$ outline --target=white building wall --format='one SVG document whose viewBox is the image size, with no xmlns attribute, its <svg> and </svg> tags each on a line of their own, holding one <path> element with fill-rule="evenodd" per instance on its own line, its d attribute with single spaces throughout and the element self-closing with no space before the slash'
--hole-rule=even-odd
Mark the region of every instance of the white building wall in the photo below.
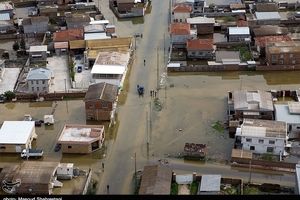
<svg viewBox="0 0 300 200">
<path fill-rule="evenodd" d="M 250 150 L 250 147 L 253 146 L 255 147 L 255 150 L 251 150 L 252 152 L 261 154 L 268 153 L 267 150 L 268 147 L 273 147 L 274 149 L 272 154 L 277 155 L 284 152 L 285 146 L 285 139 L 281 138 L 265 138 L 247 137 L 243 136 L 241 140 L 241 142 L 243 145 L 243 149 L 246 150 Z M 270 144 L 269 141 L 275 141 L 275 144 Z M 263 143 L 260 143 L 259 140 L 263 140 Z M 247 142 L 247 139 L 251 139 L 251 141 Z"/>
<path fill-rule="evenodd" d="M 34 93 L 46 93 L 44 92 L 48 93 L 49 92 L 50 80 L 30 80 L 28 82 L 28 88 L 29 92 Z M 42 82 L 44 81 L 44 83 Z"/>
<path fill-rule="evenodd" d="M 173 22 L 186 22 L 186 19 L 190 17 L 190 13 L 174 13 L 173 18 Z"/>
</svg>

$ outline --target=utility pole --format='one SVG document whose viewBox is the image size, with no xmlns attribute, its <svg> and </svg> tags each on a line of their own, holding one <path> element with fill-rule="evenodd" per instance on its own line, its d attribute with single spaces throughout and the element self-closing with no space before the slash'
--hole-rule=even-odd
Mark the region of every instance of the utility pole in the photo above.
<svg viewBox="0 0 300 200">
<path fill-rule="evenodd" d="M 146 124 L 146 129 L 147 137 L 146 135 L 147 139 L 146 137 L 147 143 L 147 159 L 149 159 L 149 124 L 148 113 L 146 110 L 146 122 L 147 126 Z"/>
<path fill-rule="evenodd" d="M 157 93 L 159 89 L 159 51 L 158 53 L 159 48 L 157 46 Z"/>
<path fill-rule="evenodd" d="M 65 87 L 65 93 L 67 93 L 66 84 L 66 79 L 64 79 Z"/>
<path fill-rule="evenodd" d="M 135 169 L 135 176 L 134 174 L 135 178 L 135 192 L 137 189 L 137 174 L 136 167 L 137 169 L 136 164 L 136 151 L 134 155 Z"/>
</svg>

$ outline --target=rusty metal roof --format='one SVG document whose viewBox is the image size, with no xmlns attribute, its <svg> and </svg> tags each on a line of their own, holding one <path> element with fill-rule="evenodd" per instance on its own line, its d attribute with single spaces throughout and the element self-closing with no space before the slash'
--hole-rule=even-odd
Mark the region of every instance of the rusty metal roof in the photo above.
<svg viewBox="0 0 300 200">
<path fill-rule="evenodd" d="M 114 102 L 116 99 L 118 92 L 118 86 L 102 82 L 103 83 L 98 83 L 90 85 L 86 94 L 84 101 L 101 100 L 112 102 Z"/>
<path fill-rule="evenodd" d="M 171 184 L 172 176 L 172 170 L 169 168 L 165 166 L 158 165 L 155 165 L 151 166 L 145 166 L 143 172 L 142 179 L 140 187 L 139 192 L 140 195 L 151 194 L 161 194 L 170 195 Z"/>
</svg>

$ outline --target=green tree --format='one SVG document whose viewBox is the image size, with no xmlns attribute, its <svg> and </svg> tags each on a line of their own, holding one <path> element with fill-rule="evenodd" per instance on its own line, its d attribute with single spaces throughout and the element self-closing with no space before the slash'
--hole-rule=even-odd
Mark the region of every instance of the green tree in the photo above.
<svg viewBox="0 0 300 200">
<path fill-rule="evenodd" d="M 8 99 L 6 100 L 11 100 L 15 98 L 16 96 L 14 92 L 10 91 L 6 91 L 4 94 L 4 96 Z"/>
<path fill-rule="evenodd" d="M 18 51 L 20 47 L 18 42 L 16 40 L 15 43 L 13 45 L 13 49 L 14 51 Z"/>
<path fill-rule="evenodd" d="M 21 38 L 20 45 L 20 49 L 22 50 L 26 50 L 26 44 L 24 38 Z"/>
</svg>

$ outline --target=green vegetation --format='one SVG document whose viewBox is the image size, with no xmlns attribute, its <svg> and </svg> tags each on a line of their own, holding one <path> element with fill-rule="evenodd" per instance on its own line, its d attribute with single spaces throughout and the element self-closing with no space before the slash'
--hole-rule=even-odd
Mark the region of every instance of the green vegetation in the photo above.
<svg viewBox="0 0 300 200">
<path fill-rule="evenodd" d="M 237 195 L 238 193 L 237 189 L 233 187 L 228 187 L 224 189 L 223 190 L 224 194 L 229 195 Z"/>
<path fill-rule="evenodd" d="M 20 49 L 22 50 L 26 50 L 26 44 L 24 39 L 22 36 L 20 43 Z"/>
<path fill-rule="evenodd" d="M 89 185 L 88 189 L 86 194 L 89 195 L 95 195 L 97 190 L 98 181 L 97 181 L 93 179 L 92 179 L 90 184 Z"/>
<path fill-rule="evenodd" d="M 196 195 L 198 191 L 198 187 L 199 183 L 197 182 L 192 182 L 192 184 L 190 186 L 190 194 L 192 195 Z"/>
<path fill-rule="evenodd" d="M 270 153 L 266 153 L 262 155 L 261 158 L 262 159 L 268 161 L 274 161 L 273 155 Z"/>
<path fill-rule="evenodd" d="M 71 57 L 69 57 L 69 68 L 70 76 L 72 81 L 75 81 L 75 73 L 74 68 L 74 66 L 75 68 L 74 63 Z"/>
<path fill-rule="evenodd" d="M 172 183 L 171 186 L 171 195 L 178 195 L 178 185 L 175 181 L 175 183 Z"/>
<path fill-rule="evenodd" d="M 212 123 L 212 128 L 219 132 L 219 133 L 223 133 L 225 129 L 224 128 L 221 121 L 216 121 L 213 125 Z"/>
<path fill-rule="evenodd" d="M 248 48 L 249 47 L 243 46 L 239 46 L 234 48 L 235 51 L 239 51 L 240 52 L 241 60 L 243 61 L 247 61 L 252 60 L 252 55 Z"/>
<path fill-rule="evenodd" d="M 15 98 L 16 96 L 14 92 L 10 91 L 6 91 L 4 94 L 4 96 L 5 96 L 7 100 L 11 100 Z"/>
<path fill-rule="evenodd" d="M 255 195 L 259 194 L 259 189 L 255 187 L 245 186 L 244 189 L 243 194 L 246 195 Z"/>
</svg>

